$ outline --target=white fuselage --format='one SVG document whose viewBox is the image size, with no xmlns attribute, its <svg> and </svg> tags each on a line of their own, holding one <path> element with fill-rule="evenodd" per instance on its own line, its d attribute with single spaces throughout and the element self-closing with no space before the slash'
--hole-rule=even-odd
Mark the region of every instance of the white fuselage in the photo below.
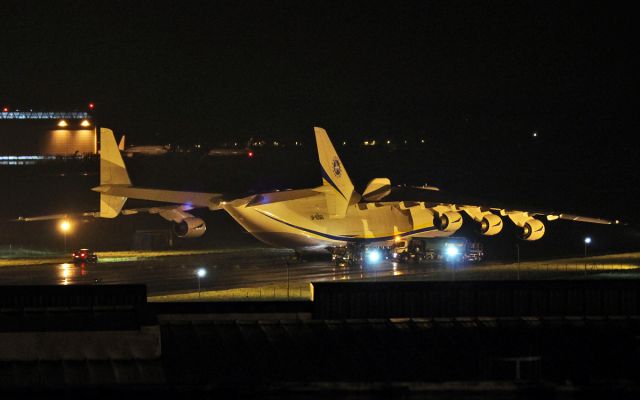
<svg viewBox="0 0 640 400">
<path fill-rule="evenodd" d="M 248 155 L 250 151 L 251 150 L 245 149 L 233 149 L 219 148 L 209 149 L 208 154 L 210 156 L 241 156 Z"/>
<path fill-rule="evenodd" d="M 136 154 L 149 155 L 161 155 L 165 154 L 170 150 L 165 146 L 144 145 L 142 146 L 133 146 L 128 148 L 123 152 L 129 156 L 132 156 Z"/>
<path fill-rule="evenodd" d="M 242 226 L 257 239 L 274 246 L 305 250 L 315 250 L 333 246 L 343 246 L 350 242 L 371 243 L 383 243 L 392 241 L 398 237 L 420 236 L 425 237 L 447 236 L 451 234 L 439 231 L 434 225 L 432 210 L 418 205 L 407 209 L 399 202 L 371 203 L 358 203 L 350 205 L 345 216 L 337 217 L 330 212 L 332 194 L 328 194 L 309 189 L 269 193 L 247 197 L 223 205 L 224 209 Z"/>
</svg>

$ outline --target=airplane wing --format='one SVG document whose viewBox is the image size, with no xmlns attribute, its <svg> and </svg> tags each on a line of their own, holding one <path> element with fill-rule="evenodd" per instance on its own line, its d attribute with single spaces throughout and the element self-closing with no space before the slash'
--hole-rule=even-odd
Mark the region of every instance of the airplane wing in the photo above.
<svg viewBox="0 0 640 400">
<path fill-rule="evenodd" d="M 490 212 L 497 213 L 502 216 L 508 216 L 518 225 L 519 221 L 532 216 L 543 217 L 550 221 L 559 219 L 598 224 L 621 224 L 620 220 L 614 220 L 577 215 L 554 210 L 530 209 L 498 202 L 482 200 L 467 196 L 461 196 L 445 193 L 434 187 L 403 186 L 387 187 L 387 195 L 377 201 L 385 202 L 394 201 L 423 203 L 426 207 L 438 209 L 439 207 L 443 211 L 463 211 L 477 221 L 482 213 Z"/>
<path fill-rule="evenodd" d="M 186 211 L 198 208 L 205 208 L 181 204 L 176 205 L 172 205 L 156 207 L 149 207 L 122 209 L 119 215 L 132 215 L 145 213 L 152 214 L 156 214 L 162 216 L 164 219 L 175 222 L 179 222 L 186 218 L 194 217 Z M 88 211 L 90 212 L 67 213 L 63 213 L 39 216 L 27 217 L 22 216 L 12 220 L 12 221 L 23 222 L 32 222 L 52 220 L 71 219 L 91 217 L 98 218 L 102 217 L 100 211 Z"/>
</svg>

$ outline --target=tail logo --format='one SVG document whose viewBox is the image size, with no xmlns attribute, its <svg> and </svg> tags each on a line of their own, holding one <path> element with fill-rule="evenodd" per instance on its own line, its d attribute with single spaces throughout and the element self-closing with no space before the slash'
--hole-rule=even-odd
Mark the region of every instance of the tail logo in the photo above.
<svg viewBox="0 0 640 400">
<path fill-rule="evenodd" d="M 336 156 L 336 158 L 334 158 L 332 162 L 332 166 L 333 172 L 336 177 L 340 177 L 341 175 L 342 170 L 341 169 L 341 165 L 339 160 Z"/>
</svg>

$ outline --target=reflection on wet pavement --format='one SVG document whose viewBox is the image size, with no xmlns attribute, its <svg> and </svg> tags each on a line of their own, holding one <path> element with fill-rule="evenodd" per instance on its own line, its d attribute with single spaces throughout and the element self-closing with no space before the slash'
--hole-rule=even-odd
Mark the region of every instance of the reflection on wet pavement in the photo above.
<svg viewBox="0 0 640 400">
<path fill-rule="evenodd" d="M 292 286 L 307 286 L 310 281 L 342 281 L 362 279 L 419 279 L 436 280 L 477 279 L 516 279 L 517 275 L 523 278 L 542 279 L 585 275 L 584 265 L 574 266 L 542 264 L 518 272 L 515 265 L 495 265 L 455 266 L 443 264 L 405 264 L 387 261 L 374 265 L 345 267 L 333 265 L 328 259 L 291 262 L 289 257 L 280 250 L 267 249 L 250 252 L 240 249 L 217 253 L 140 259 L 117 262 L 100 262 L 92 264 L 72 263 L 7 267 L 0 268 L 0 285 L 45 285 L 98 284 L 146 284 L 149 295 L 187 292 L 197 290 L 198 281 L 196 270 L 203 268 L 207 273 L 200 281 L 203 290 L 218 290 L 245 287 L 258 287 L 290 281 Z M 594 268 L 590 267 L 585 270 L 593 276 L 607 272 L 600 267 Z M 614 268 L 608 273 L 620 273 L 621 268 Z M 629 270 L 627 274 L 636 274 L 635 270 Z"/>
</svg>

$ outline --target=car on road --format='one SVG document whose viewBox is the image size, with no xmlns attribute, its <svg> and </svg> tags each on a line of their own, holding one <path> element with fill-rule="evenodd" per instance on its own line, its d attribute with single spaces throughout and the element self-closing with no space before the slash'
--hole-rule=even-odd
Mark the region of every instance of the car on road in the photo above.
<svg viewBox="0 0 640 400">
<path fill-rule="evenodd" d="M 98 263 L 98 257 L 92 250 L 84 248 L 85 249 L 79 249 L 74 251 L 72 255 L 73 261 L 75 263 L 87 262 L 90 263 Z"/>
</svg>

